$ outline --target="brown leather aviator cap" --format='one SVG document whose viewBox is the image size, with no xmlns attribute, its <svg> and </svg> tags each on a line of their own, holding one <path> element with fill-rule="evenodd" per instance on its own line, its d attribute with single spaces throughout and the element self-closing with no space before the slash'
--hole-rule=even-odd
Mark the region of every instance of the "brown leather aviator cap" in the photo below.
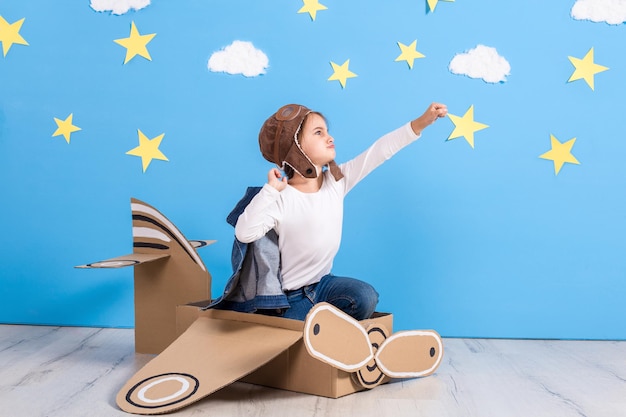
<svg viewBox="0 0 626 417">
<path fill-rule="evenodd" d="M 274 114 L 265 121 L 259 133 L 259 145 L 263 157 L 270 162 L 274 163 L 283 169 L 286 164 L 293 168 L 299 174 L 306 178 L 316 178 L 319 174 L 315 166 L 302 150 L 297 138 L 298 133 L 305 118 L 312 111 L 306 107 L 296 104 L 289 104 L 282 107 Z M 337 181 L 344 177 L 334 160 L 328 164 L 331 173 Z"/>
</svg>

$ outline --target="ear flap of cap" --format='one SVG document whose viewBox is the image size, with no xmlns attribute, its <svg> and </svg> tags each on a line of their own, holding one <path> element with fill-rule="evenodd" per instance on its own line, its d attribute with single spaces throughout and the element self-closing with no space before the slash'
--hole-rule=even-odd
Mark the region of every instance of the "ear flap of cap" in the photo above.
<svg viewBox="0 0 626 417">
<path fill-rule="evenodd" d="M 301 175 L 306 178 L 316 178 L 318 175 L 315 165 L 311 163 L 301 151 L 295 143 L 293 144 L 283 162 L 290 166 Z M 327 165 L 336 182 L 337 181 L 341 180 L 344 176 L 336 162 L 333 160 Z"/>
<path fill-rule="evenodd" d="M 336 181 L 338 181 L 344 177 L 344 176 L 336 162 L 333 160 L 328 164 L 329 168 L 329 169 L 335 180 Z"/>
<path fill-rule="evenodd" d="M 301 175 L 306 178 L 316 178 L 318 174 L 315 166 L 302 152 L 294 141 L 286 155 L 283 162 L 290 166 Z"/>
</svg>

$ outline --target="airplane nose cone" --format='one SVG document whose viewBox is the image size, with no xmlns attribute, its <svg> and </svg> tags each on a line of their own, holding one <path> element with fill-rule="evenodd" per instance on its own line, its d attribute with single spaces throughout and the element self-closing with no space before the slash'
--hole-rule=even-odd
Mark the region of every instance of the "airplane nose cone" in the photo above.
<svg viewBox="0 0 626 417">
<path fill-rule="evenodd" d="M 385 382 L 387 379 L 376 363 L 375 359 L 373 358 L 362 368 L 352 374 L 353 379 L 360 385 L 367 389 L 371 389 Z M 390 332 L 382 325 L 373 324 L 366 328 L 373 351 L 376 352 L 383 344 Z"/>
</svg>

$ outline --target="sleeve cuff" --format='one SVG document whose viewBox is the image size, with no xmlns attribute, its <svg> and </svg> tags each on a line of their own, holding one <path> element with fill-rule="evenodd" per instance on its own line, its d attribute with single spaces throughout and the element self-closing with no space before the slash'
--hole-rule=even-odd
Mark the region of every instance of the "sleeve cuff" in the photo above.
<svg viewBox="0 0 626 417">
<path fill-rule="evenodd" d="M 405 129 L 408 135 L 414 140 L 416 140 L 420 138 L 421 137 L 421 133 L 416 135 L 411 126 L 411 122 L 409 122 L 405 124 Z"/>
</svg>

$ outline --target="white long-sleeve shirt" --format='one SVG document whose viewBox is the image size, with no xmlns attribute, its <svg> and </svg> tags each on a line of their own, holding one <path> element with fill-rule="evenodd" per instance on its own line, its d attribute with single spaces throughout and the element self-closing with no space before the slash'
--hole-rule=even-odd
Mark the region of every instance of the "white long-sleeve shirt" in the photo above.
<svg viewBox="0 0 626 417">
<path fill-rule="evenodd" d="M 419 138 L 408 124 L 385 135 L 379 139 L 364 152 L 355 158 L 339 166 L 345 177 L 337 182 L 327 169 L 323 174 L 324 178 L 321 189 L 314 193 L 304 193 L 289 185 L 280 192 L 268 184 L 264 185 L 260 192 L 254 197 L 238 219 L 235 229 L 237 239 L 245 243 L 253 242 L 266 234 L 269 230 L 274 229 L 278 235 L 279 249 L 281 256 L 281 272 L 283 280 L 283 290 L 293 290 L 317 282 L 324 276 L 331 272 L 334 258 L 339 249 L 342 233 L 343 211 L 343 198 L 362 179 L 405 146 Z"/>
</svg>

